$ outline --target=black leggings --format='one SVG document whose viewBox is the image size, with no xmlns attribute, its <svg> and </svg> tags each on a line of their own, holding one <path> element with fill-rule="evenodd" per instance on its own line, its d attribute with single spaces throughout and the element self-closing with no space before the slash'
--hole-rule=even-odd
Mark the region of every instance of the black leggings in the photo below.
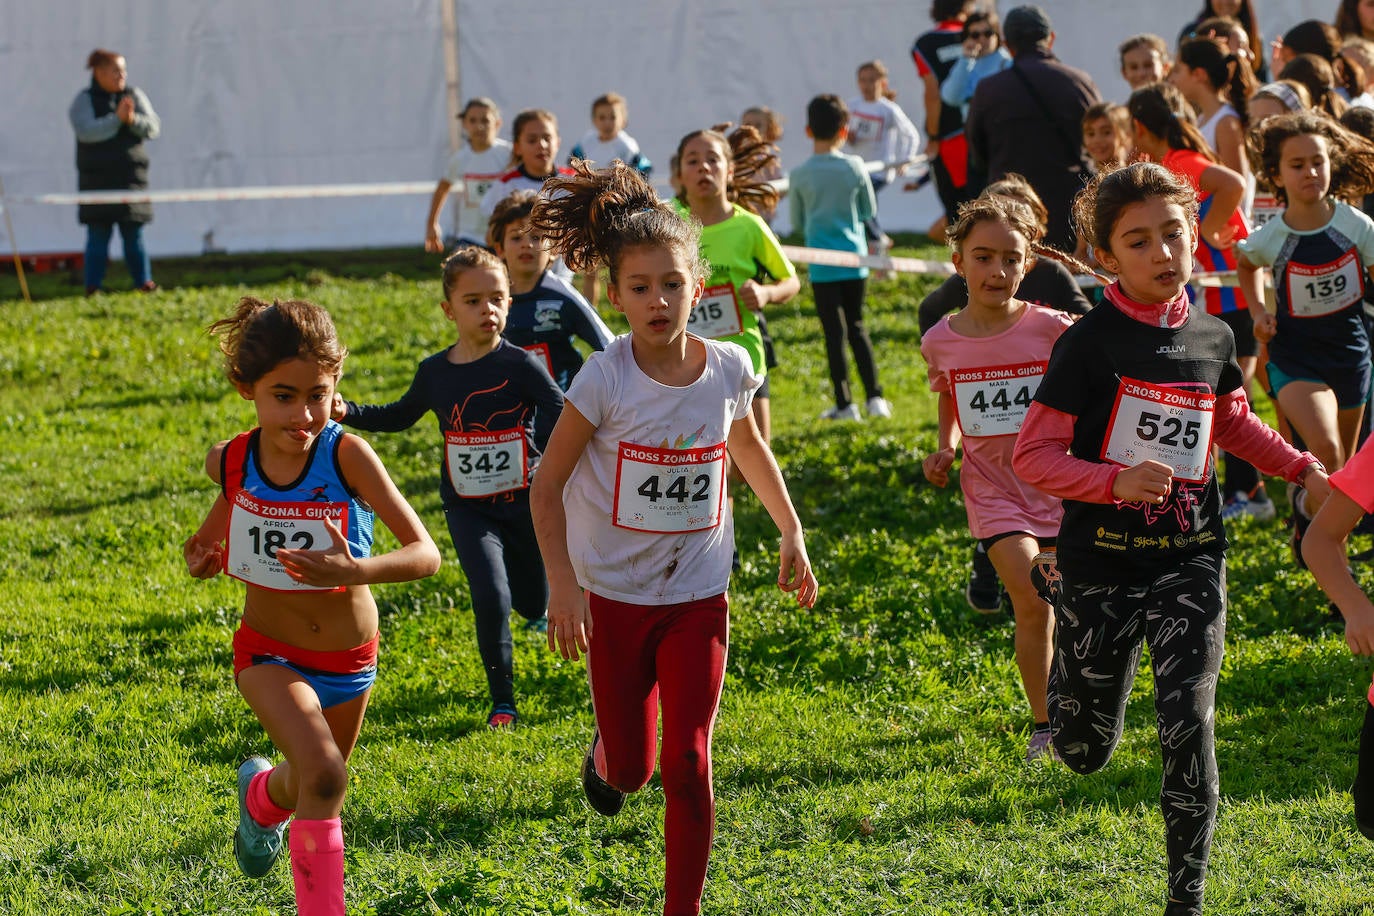
<svg viewBox="0 0 1374 916">
<path fill-rule="evenodd" d="M 813 294 L 825 341 L 828 365 L 833 387 L 836 407 L 844 408 L 851 403 L 847 357 L 845 350 L 846 337 L 853 353 L 857 369 L 868 398 L 881 397 L 882 389 L 878 382 L 872 344 L 863 321 L 866 281 L 863 277 L 846 280 L 813 282 Z"/>
<path fill-rule="evenodd" d="M 1191 556 L 1146 585 L 1104 585 L 1080 581 L 1065 573 L 1056 618 L 1054 658 L 1048 685 L 1048 702 L 1054 744 L 1064 762 L 1077 773 L 1090 773 L 1107 764 L 1121 736 L 1126 708 L 1144 642 L 1149 644 L 1155 683 L 1155 703 L 1163 769 L 1161 807 L 1165 821 L 1170 903 L 1165 914 L 1200 913 L 1219 792 L 1214 746 L 1215 691 L 1223 653 L 1226 597 L 1224 557 L 1219 552 Z"/>
<path fill-rule="evenodd" d="M 515 706 L 513 678 L 513 648 L 508 616 L 512 607 L 528 620 L 537 620 L 546 613 L 549 592 L 529 510 L 528 490 L 520 491 L 509 504 L 469 501 L 446 507 L 445 513 L 452 541 L 469 584 L 479 652 L 484 665 L 493 706 Z"/>
</svg>

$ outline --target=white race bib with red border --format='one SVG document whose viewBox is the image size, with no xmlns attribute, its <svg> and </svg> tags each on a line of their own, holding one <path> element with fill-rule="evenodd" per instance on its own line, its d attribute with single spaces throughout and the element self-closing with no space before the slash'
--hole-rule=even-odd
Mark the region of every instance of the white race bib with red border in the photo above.
<svg viewBox="0 0 1374 916">
<path fill-rule="evenodd" d="M 292 578 L 277 558 L 277 549 L 326 550 L 333 544 L 323 519 L 332 518 L 347 538 L 348 508 L 346 503 L 306 502 L 293 503 L 263 502 L 240 490 L 236 494 L 231 510 L 227 541 L 226 573 L 236 578 L 263 588 L 280 591 L 341 591 L 343 587 L 321 587 L 304 584 Z"/>
<path fill-rule="evenodd" d="M 446 432 L 445 462 L 450 482 L 458 496 L 468 498 L 480 498 L 525 488 L 528 480 L 526 437 L 523 427 L 495 432 L 481 432 L 467 433 L 452 431 Z"/>
<path fill-rule="evenodd" d="M 970 438 L 1014 435 L 1019 432 L 1031 403 L 1046 372 L 1047 361 L 1011 365 L 951 370 L 950 380 L 957 418 L 963 437 Z"/>
<path fill-rule="evenodd" d="M 464 174 L 464 185 L 463 192 L 465 204 L 469 207 L 478 208 L 486 194 L 501 176 L 497 174 L 477 174 Z"/>
<path fill-rule="evenodd" d="M 1287 267 L 1287 295 L 1290 313 L 1293 317 L 1304 318 L 1320 317 L 1340 311 L 1358 302 L 1363 296 L 1363 271 L 1356 251 L 1352 250 L 1336 260 L 1323 265 L 1307 265 L 1290 262 Z"/>
<path fill-rule="evenodd" d="M 701 337 L 716 339 L 738 334 L 742 331 L 742 321 L 740 307 L 734 285 L 728 283 L 705 288 L 699 302 L 693 309 L 689 318 L 688 330 Z"/>
<path fill-rule="evenodd" d="M 1132 467 L 1148 460 L 1154 460 L 1170 466 L 1176 479 L 1194 483 L 1206 481 L 1212 441 L 1215 395 L 1162 386 L 1122 377 L 1104 443 L 1102 457 L 1123 466 Z"/>
<path fill-rule="evenodd" d="M 850 142 L 859 144 L 880 142 L 883 134 L 883 119 L 879 116 L 869 114 L 862 112 L 852 112 L 849 124 Z"/>
<path fill-rule="evenodd" d="M 1254 234 L 1257 230 L 1274 218 L 1281 215 L 1284 209 L 1275 196 L 1268 194 L 1256 194 L 1253 199 L 1251 210 L 1251 225 L 1250 234 Z"/>
<path fill-rule="evenodd" d="M 553 375 L 553 368 L 551 358 L 551 351 L 549 345 L 545 343 L 537 343 L 523 347 L 523 349 L 540 357 L 545 367 L 551 376 Z"/>
<path fill-rule="evenodd" d="M 657 448 L 622 442 L 618 445 L 613 524 L 620 528 L 651 533 L 679 533 L 709 530 L 720 524 L 724 493 L 726 447 L 724 443 L 703 447 L 684 449 Z"/>
</svg>

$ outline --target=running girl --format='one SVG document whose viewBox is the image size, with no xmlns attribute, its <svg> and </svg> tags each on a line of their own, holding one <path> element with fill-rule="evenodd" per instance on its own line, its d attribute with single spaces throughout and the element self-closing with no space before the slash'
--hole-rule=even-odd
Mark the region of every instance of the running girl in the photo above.
<svg viewBox="0 0 1374 916">
<path fill-rule="evenodd" d="M 857 79 L 860 95 L 849 100 L 847 104 L 850 113 L 848 151 L 866 162 L 873 161 L 884 163 L 887 167 L 871 176 L 875 197 L 898 175 L 906 173 L 908 161 L 921 149 L 920 133 L 895 100 L 896 96 L 889 86 L 889 71 L 881 60 L 873 60 L 861 64 L 857 71 Z M 882 232 L 875 213 L 866 224 L 871 254 L 882 254 L 892 246 L 892 240 Z"/>
<path fill-rule="evenodd" d="M 507 172 L 511 154 L 511 144 L 498 136 L 501 120 L 499 109 L 489 98 L 477 97 L 469 100 L 459 117 L 464 135 L 464 144 L 449 160 L 444 177 L 438 181 L 431 199 L 426 225 L 425 250 L 434 253 L 442 251 L 444 246 L 439 216 L 453 186 L 461 183 L 461 200 L 458 206 L 454 234 L 458 243 L 482 245 L 486 237 L 487 217 L 480 205 L 489 187 Z"/>
<path fill-rule="evenodd" d="M 1362 297 L 1374 256 L 1374 221 L 1339 198 L 1356 199 L 1374 190 L 1374 146 L 1325 118 L 1308 112 L 1271 117 L 1254 133 L 1257 167 L 1286 207 L 1281 217 L 1272 220 L 1241 244 L 1238 265 L 1242 287 L 1248 291 L 1256 337 L 1268 344 L 1268 380 L 1286 419 L 1300 438 L 1327 467 L 1338 471 L 1355 450 L 1371 380 L 1370 343 L 1362 316 Z M 1259 269 L 1272 267 L 1278 314 L 1264 311 Z M 1295 502 L 1295 550 L 1312 512 Z"/>
<path fill-rule="evenodd" d="M 330 406 L 346 352 L 325 309 L 304 301 L 266 302 L 244 297 L 233 314 L 211 325 L 226 359 L 227 374 L 242 397 L 255 405 L 258 427 L 212 447 L 206 459 L 207 474 L 222 490 L 202 525 L 183 545 L 189 574 L 209 579 L 223 570 L 248 584 L 243 616 L 233 640 L 236 685 L 286 760 L 274 768 L 264 757 L 252 756 L 238 767 L 239 820 L 233 842 L 236 859 L 245 876 L 264 877 L 279 856 L 287 823 L 292 817 L 289 844 L 298 913 L 302 916 L 341 916 L 344 912 L 344 850 L 340 814 L 348 781 L 347 761 L 358 737 L 376 671 L 379 615 L 368 584 L 415 580 L 436 572 L 440 553 L 368 444 L 329 420 Z M 385 555 L 370 556 L 375 512 L 401 545 Z"/>
<path fill-rule="evenodd" d="M 1045 694 L 1051 658 L 1052 617 L 1050 607 L 1038 594 L 1030 579 L 1031 563 L 1042 548 L 1052 548 L 1062 513 L 1060 501 L 1020 482 L 1012 472 L 1011 459 L 1016 437 L 1056 340 L 1072 322 L 1066 314 L 1014 299 L 1040 236 L 1040 227 L 1029 207 L 1004 196 L 985 195 L 961 207 L 957 219 L 947 232 L 956 270 L 967 282 L 968 300 L 961 312 L 943 319 L 922 338 L 921 351 L 928 364 L 931 389 L 939 394 L 938 448 L 923 460 L 923 473 L 934 486 L 945 487 L 962 439 L 965 457 L 960 478 L 971 533 L 979 541 L 1010 596 L 1015 620 L 1015 655 L 1034 721 L 1025 756 L 1028 762 L 1052 751 Z"/>
<path fill-rule="evenodd" d="M 493 248 L 504 262 L 510 279 L 512 298 L 503 335 L 511 342 L 538 355 L 562 390 L 566 390 L 583 364 L 583 356 L 573 344 L 574 339 L 580 339 L 594 350 L 604 350 L 614 336 L 597 313 L 571 284 L 550 270 L 553 256 L 542 237 L 531 228 L 528 218 L 539 195 L 532 191 L 517 191 L 498 204 L 491 218 L 490 234 Z"/>
<path fill-rule="evenodd" d="M 532 509 L 550 580 L 549 646 L 571 660 L 585 652 L 597 725 L 581 773 L 590 806 L 606 816 L 619 812 L 626 794 L 645 786 L 654 770 L 658 707 L 662 705 L 666 867 L 664 914 L 698 914 L 714 826 L 710 741 L 724 675 L 728 625 L 726 591 L 730 575 L 732 519 L 724 494 L 724 454 L 727 447 L 782 534 L 778 585 L 809 609 L 818 595 L 799 523 L 779 470 L 751 415 L 748 401 L 761 382 L 749 356 L 737 345 L 704 339 L 687 331 L 706 286 L 696 224 L 683 219 L 633 170 L 619 164 L 594 173 L 579 165 L 576 177 L 552 181 L 550 196 L 537 205 L 531 222 L 577 269 L 608 268 L 610 302 L 625 315 L 632 330 L 592 357 L 572 385 L 532 491 Z"/>
<path fill-rule="evenodd" d="M 545 368 L 543 359 L 502 339 L 510 299 L 505 266 L 488 250 L 469 245 L 448 256 L 443 265 L 443 313 L 455 326 L 457 341 L 422 361 L 408 390 L 395 403 L 365 406 L 338 398 L 335 417 L 348 425 L 369 431 L 394 432 L 410 428 L 429 411 L 435 415 L 444 444 L 440 473 L 440 494 L 455 551 L 470 587 L 477 641 L 492 703 L 486 724 L 494 730 L 518 723 L 509 617 L 513 608 L 536 628 L 542 628 L 549 594 L 531 520 L 528 488 L 543 446 L 562 406 L 562 395 Z"/>
<path fill-rule="evenodd" d="M 1245 132 L 1248 122 L 1247 100 L 1256 88 L 1254 73 L 1238 55 L 1226 53 L 1219 41 L 1209 38 L 1194 38 L 1183 42 L 1179 49 L 1178 60 L 1169 75 L 1169 80 L 1198 113 L 1196 127 L 1219 162 L 1250 183 L 1250 169 L 1245 149 Z"/>
<path fill-rule="evenodd" d="M 1226 541 L 1211 455 L 1212 442 L 1243 456 L 1265 471 L 1301 483 L 1323 496 L 1327 477 L 1313 455 L 1297 452 L 1250 412 L 1232 336 L 1221 322 L 1191 307 L 1186 288 L 1192 270 L 1197 204 L 1193 186 L 1155 163 L 1137 163 L 1096 179 L 1076 199 L 1075 216 L 1095 248 L 1099 263 L 1116 275 L 1102 303 L 1061 336 L 1018 438 L 1012 467 L 1023 480 L 1065 501 L 1058 543 L 1059 596 L 1048 702 L 1054 746 L 1069 768 L 1083 774 L 1105 766 L 1119 741 L 1143 640 L 1151 647 L 1163 774 L 1161 798 L 1168 855 L 1168 916 L 1200 914 L 1218 796 L 1214 741 L 1215 690 L 1224 644 L 1226 594 L 1224 560 Z"/>
<path fill-rule="evenodd" d="M 676 153 L 682 192 L 677 199 L 689 216 L 701 224 L 700 248 L 712 272 L 689 320 L 695 335 L 738 343 L 750 354 L 754 374 L 764 379 L 761 387 L 754 393 L 752 410 L 765 442 L 770 441 L 771 427 L 764 339 L 759 319 L 765 304 L 786 302 L 801 289 L 795 268 L 783 253 L 775 235 L 757 213 L 776 202 L 777 190 L 756 177 L 756 170 L 767 165 L 772 156 L 771 148 L 755 135 L 751 140 L 743 133 L 737 152 L 724 134 L 714 129 L 694 131 L 681 139 Z M 753 133 L 748 127 L 739 131 Z"/>
<path fill-rule="evenodd" d="M 518 113 L 513 122 L 512 129 L 513 144 L 508 169 L 488 190 L 481 202 L 481 211 L 489 217 L 499 202 L 517 190 L 540 190 L 549 178 L 571 174 L 570 170 L 556 165 L 559 142 L 557 119 L 551 112 L 541 109 L 527 109 Z"/>
</svg>

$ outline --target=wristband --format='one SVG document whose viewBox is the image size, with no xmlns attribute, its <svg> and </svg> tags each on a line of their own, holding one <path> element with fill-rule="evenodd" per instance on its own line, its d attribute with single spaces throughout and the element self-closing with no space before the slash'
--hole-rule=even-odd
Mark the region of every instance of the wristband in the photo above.
<svg viewBox="0 0 1374 916">
<path fill-rule="evenodd" d="M 1320 470 L 1324 475 L 1328 471 L 1319 460 L 1314 460 L 1303 469 L 1298 476 L 1295 482 L 1300 486 L 1305 487 L 1307 478 L 1313 470 Z"/>
</svg>

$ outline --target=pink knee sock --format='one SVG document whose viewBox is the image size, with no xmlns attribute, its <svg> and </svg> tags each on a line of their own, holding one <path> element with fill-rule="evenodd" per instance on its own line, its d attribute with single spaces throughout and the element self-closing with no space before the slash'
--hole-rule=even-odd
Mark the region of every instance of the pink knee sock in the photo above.
<svg viewBox="0 0 1374 916">
<path fill-rule="evenodd" d="M 340 819 L 315 820 L 296 818 L 290 827 L 289 846 L 298 916 L 344 916 L 344 846 Z"/>
<path fill-rule="evenodd" d="M 268 778 L 272 770 L 257 773 L 251 780 L 247 795 L 247 807 L 250 815 L 260 826 L 269 827 L 282 823 L 290 818 L 293 810 L 280 807 L 271 799 L 268 789 Z"/>
</svg>

